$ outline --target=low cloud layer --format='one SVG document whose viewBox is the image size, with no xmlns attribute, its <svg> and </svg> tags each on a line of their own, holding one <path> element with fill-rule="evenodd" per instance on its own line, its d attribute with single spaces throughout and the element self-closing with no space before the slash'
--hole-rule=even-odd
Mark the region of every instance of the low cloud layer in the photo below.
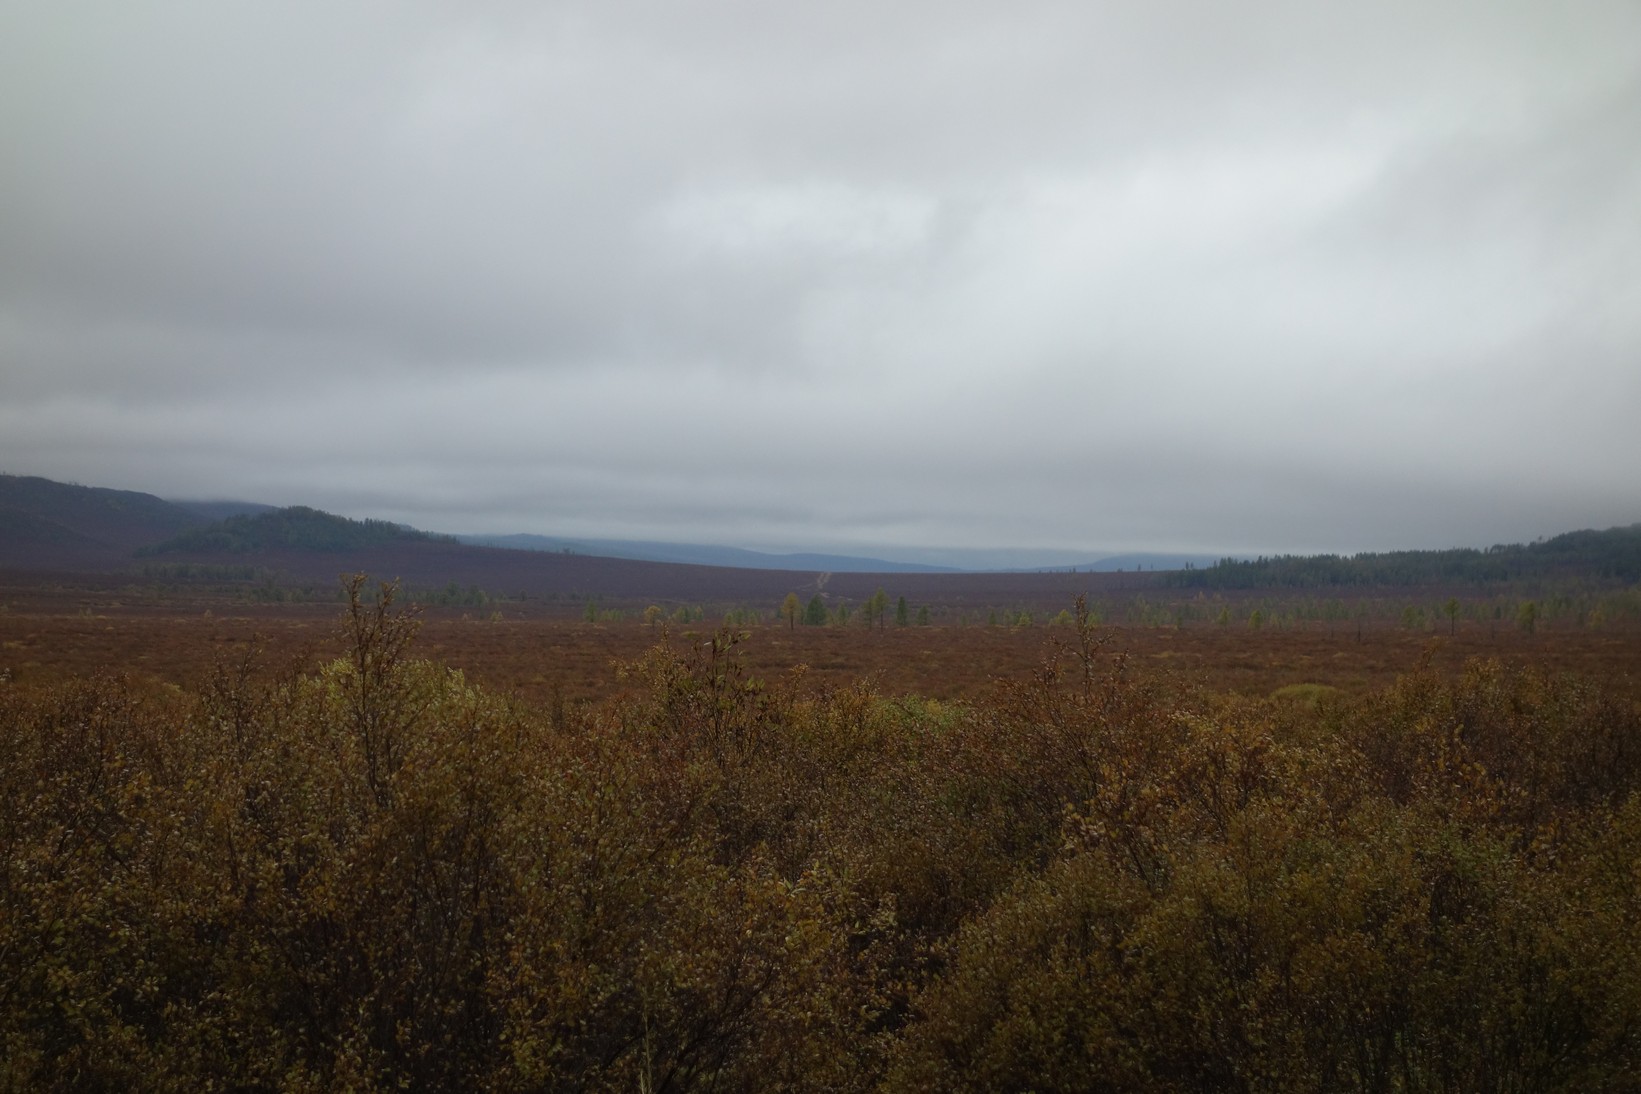
<svg viewBox="0 0 1641 1094">
<path fill-rule="evenodd" d="M 779 5 L 637 1 L 594 4 L 10 5 L 0 23 L 0 469 L 185 496 L 301 503 L 440 529 L 660 538 L 779 548 L 1031 546 L 1080 550 L 1343 550 L 1489 543 L 1641 520 L 1641 141 L 1641 9 L 1627 2 L 1328 5 L 1269 3 Z"/>
</svg>

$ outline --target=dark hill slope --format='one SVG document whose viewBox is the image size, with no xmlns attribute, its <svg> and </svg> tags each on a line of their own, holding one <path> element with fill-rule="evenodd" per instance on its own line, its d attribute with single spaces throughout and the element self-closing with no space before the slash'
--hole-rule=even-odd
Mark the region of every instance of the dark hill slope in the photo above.
<svg viewBox="0 0 1641 1094">
<path fill-rule="evenodd" d="M 604 539 L 575 540 L 530 534 L 460 535 L 458 539 L 467 544 L 647 561 L 758 569 L 819 572 L 922 573 L 956 572 L 954 567 L 898 562 L 869 557 L 819 553 L 771 553 L 724 546 L 651 541 Z"/>
<path fill-rule="evenodd" d="M 201 523 L 201 518 L 180 507 L 146 493 L 65 484 L 38 477 L 0 474 L 0 566 L 22 569 L 67 571 L 98 570 L 123 566 L 136 549 L 165 540 Z"/>
<path fill-rule="evenodd" d="M 213 522 L 220 521 L 236 516 L 247 515 L 252 516 L 273 511 L 279 507 L 260 503 L 229 500 L 172 500 L 173 504 L 192 513 L 206 521 Z"/>
<path fill-rule="evenodd" d="M 881 586 L 892 598 L 905 595 L 910 603 L 969 608 L 1015 605 L 1035 612 L 1061 610 L 1081 591 L 1098 596 L 1155 587 L 1158 574 L 1018 573 L 978 574 L 836 574 L 653 562 L 472 546 L 432 537 L 402 539 L 376 546 L 338 552 L 277 546 L 244 550 L 169 550 L 154 560 L 241 568 L 248 564 L 283 575 L 284 580 L 331 586 L 344 573 L 364 572 L 376 579 L 398 579 L 411 588 L 478 587 L 491 595 L 557 602 L 565 613 L 579 613 L 586 600 L 595 599 L 607 607 L 640 608 L 649 602 L 669 606 L 688 604 L 719 608 L 743 604 L 774 613 L 787 594 L 796 592 L 805 603 L 818 591 L 829 605 L 842 600 L 858 605 Z"/>
<path fill-rule="evenodd" d="M 197 563 L 209 567 L 242 567 L 248 564 L 279 574 L 283 580 L 330 585 L 342 574 L 364 572 L 374 579 L 397 580 L 413 588 L 441 588 L 450 583 L 481 588 L 492 595 L 557 600 L 578 605 L 593 597 L 614 606 L 652 602 L 758 602 L 772 597 L 775 604 L 802 581 L 813 583 L 813 575 L 662 563 L 471 546 L 440 539 L 407 539 L 365 548 L 333 551 L 288 547 L 272 547 L 243 550 L 170 548 L 154 561 Z"/>
<path fill-rule="evenodd" d="M 476 586 L 493 595 L 555 600 L 570 607 L 594 598 L 609 605 L 636 606 L 649 602 L 668 604 L 759 605 L 772 613 L 790 591 L 806 600 L 818 591 L 827 602 L 862 602 L 878 588 L 920 604 L 963 606 L 1017 605 L 1034 611 L 1067 607 L 1078 593 L 1124 590 L 1153 575 L 1041 573 L 829 573 L 676 563 L 476 546 L 381 521 L 356 521 L 300 506 L 254 515 L 243 515 L 188 531 L 141 553 L 147 557 L 212 565 L 254 565 L 306 582 L 332 582 L 343 572 L 364 572 L 381 579 L 398 579 L 413 587 Z"/>
<path fill-rule="evenodd" d="M 1169 585 L 1191 588 L 1222 589 L 1304 588 L 1486 584 L 1551 577 L 1568 577 L 1629 583 L 1641 580 L 1641 523 L 1624 527 L 1570 532 L 1530 544 L 1498 545 L 1485 550 L 1461 549 L 1367 553 L 1352 555 L 1281 556 L 1248 560 L 1224 560 L 1208 568 L 1172 572 L 1167 578 Z"/>
<path fill-rule="evenodd" d="M 380 520 L 354 520 L 307 507 L 294 506 L 251 515 L 239 514 L 213 524 L 192 528 L 164 542 L 144 549 L 143 555 L 218 553 L 243 554 L 256 551 L 281 550 L 332 553 L 360 551 L 406 543 L 453 540 Z"/>
</svg>

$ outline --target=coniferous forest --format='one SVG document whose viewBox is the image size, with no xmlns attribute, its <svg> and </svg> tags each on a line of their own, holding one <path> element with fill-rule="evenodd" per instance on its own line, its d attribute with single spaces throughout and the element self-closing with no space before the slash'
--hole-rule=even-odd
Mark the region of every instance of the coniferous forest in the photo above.
<svg viewBox="0 0 1641 1094">
<path fill-rule="evenodd" d="M 1594 682 L 1497 661 L 1474 660 L 1458 675 L 1420 668 L 1376 692 L 1285 701 L 1231 697 L 1127 658 L 1116 634 L 1087 616 L 1045 638 L 1040 666 L 967 703 L 750 674 L 740 633 L 658 638 L 651 651 L 616 668 L 624 689 L 597 704 L 532 706 L 417 655 L 415 615 L 355 578 L 330 656 L 303 668 L 224 658 L 198 688 L 141 688 L 116 675 L 0 691 L 0 1084 L 8 1089 L 961 1090 L 1634 1090 L 1641 1065 L 1641 713 Z"/>
<path fill-rule="evenodd" d="M 1481 586 L 1574 575 L 1580 578 L 1634 583 L 1641 579 L 1641 523 L 1624 527 L 1570 532 L 1529 544 L 1496 545 L 1485 550 L 1462 548 L 1443 550 L 1369 552 L 1348 556 L 1329 555 L 1260 557 L 1253 559 L 1225 559 L 1208 568 L 1171 571 L 1166 578 L 1169 585 L 1190 588 L 1226 589 L 1408 586 L 1461 583 Z"/>
</svg>

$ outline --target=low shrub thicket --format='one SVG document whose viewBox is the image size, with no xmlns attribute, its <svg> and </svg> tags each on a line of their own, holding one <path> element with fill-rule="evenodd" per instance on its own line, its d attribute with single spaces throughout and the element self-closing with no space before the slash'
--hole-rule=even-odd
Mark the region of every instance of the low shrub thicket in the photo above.
<svg viewBox="0 0 1641 1094">
<path fill-rule="evenodd" d="M 1000 685 L 992 702 L 961 707 L 747 676 L 732 634 L 659 647 L 621 671 L 630 687 L 620 700 L 554 717 L 469 686 L 459 673 L 411 657 L 413 621 L 352 584 L 344 656 L 314 671 L 268 680 L 245 666 L 221 668 L 199 693 L 141 697 L 113 678 L 0 701 L 0 1086 L 10 1089 L 640 1089 L 1430 1090 L 1635 1088 L 1641 1069 L 1641 715 L 1584 684 L 1479 662 L 1456 680 L 1421 671 L 1369 700 L 1255 703 L 1212 699 L 1127 664 L 1086 618 L 1031 678 Z"/>
</svg>

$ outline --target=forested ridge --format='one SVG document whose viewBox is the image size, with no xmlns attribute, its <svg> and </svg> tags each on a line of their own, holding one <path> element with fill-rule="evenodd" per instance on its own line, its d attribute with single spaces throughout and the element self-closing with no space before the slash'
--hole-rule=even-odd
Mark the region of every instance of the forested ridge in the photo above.
<svg viewBox="0 0 1641 1094">
<path fill-rule="evenodd" d="M 1330 586 L 1398 586 L 1500 583 L 1546 577 L 1577 577 L 1631 583 L 1641 580 L 1641 523 L 1625 527 L 1570 532 L 1530 544 L 1498 545 L 1485 550 L 1463 549 L 1302 556 L 1288 555 L 1250 559 L 1227 558 L 1207 568 L 1175 571 L 1165 576 L 1170 585 L 1214 589 L 1307 588 Z"/>
<path fill-rule="evenodd" d="M 1029 677 L 1002 682 L 984 702 L 949 704 L 747 674 L 737 633 L 671 635 L 620 671 L 628 690 L 598 705 L 527 707 L 414 655 L 415 619 L 354 581 L 335 660 L 281 671 L 225 661 L 199 689 L 146 691 L 108 677 L 42 690 L 0 689 L 0 1085 L 7 1089 L 1322 1090 L 1635 1089 L 1641 1065 L 1641 711 L 1585 681 L 1483 660 L 1454 677 L 1423 669 L 1366 698 L 1297 702 L 1219 698 L 1135 664 L 1083 613 Z"/>
<path fill-rule="evenodd" d="M 235 515 L 214 523 L 194 528 L 138 552 L 141 557 L 180 553 L 239 553 L 275 549 L 329 552 L 355 551 L 396 543 L 420 541 L 456 542 L 452 537 L 423 532 L 386 521 L 373 519 L 355 520 L 303 506 L 293 506 L 262 513 Z"/>
</svg>

